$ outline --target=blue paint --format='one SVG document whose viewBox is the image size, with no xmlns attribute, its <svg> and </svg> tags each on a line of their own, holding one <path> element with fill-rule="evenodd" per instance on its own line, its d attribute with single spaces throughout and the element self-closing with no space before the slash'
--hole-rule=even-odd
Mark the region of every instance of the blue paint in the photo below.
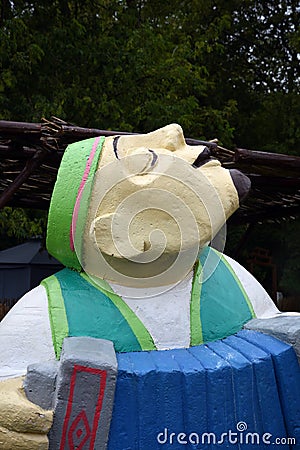
<svg viewBox="0 0 300 450">
<path fill-rule="evenodd" d="M 272 439 L 279 437 L 296 437 L 300 421 L 299 370 L 291 347 L 265 335 L 252 331 L 241 331 L 236 335 L 217 342 L 190 348 L 164 351 L 134 352 L 117 355 L 119 368 L 115 398 L 115 403 L 108 446 L 108 450 L 144 450 L 179 449 L 183 448 L 196 450 L 221 449 L 260 449 L 271 448 L 261 442 L 263 433 L 272 433 Z M 247 433 L 258 433 L 260 438 L 259 445 L 248 444 L 244 441 L 238 444 L 228 442 L 228 436 L 221 439 L 222 434 L 230 430 L 245 439 Z M 185 433 L 178 438 L 186 442 L 192 432 L 198 434 L 201 443 L 189 443 L 181 444 L 177 441 L 179 433 Z M 208 444 L 206 436 L 202 444 L 203 433 L 216 433 L 216 444 Z M 242 421 L 247 424 L 247 430 L 241 433 L 236 429 L 237 423 Z M 276 445 L 276 449 L 290 449 L 297 450 L 298 446 Z M 156 439 L 160 432 L 160 443 Z"/>
<path fill-rule="evenodd" d="M 201 362 L 188 351 L 182 351 L 181 349 L 169 350 L 170 356 L 175 359 L 175 360 L 183 374 L 182 379 L 182 384 L 183 413 L 184 429 L 187 433 L 191 433 L 197 430 L 207 430 L 207 400 L 206 377 L 206 372 Z M 191 444 L 185 448 L 195 449 L 200 447 Z M 194 414 L 196 410 L 198 414 Z"/>
<path fill-rule="evenodd" d="M 159 414 L 157 417 L 154 440 L 145 441 L 145 446 L 140 448 L 161 448 L 162 446 L 158 444 L 156 437 L 158 433 L 163 431 L 164 428 L 177 433 L 184 431 L 184 414 L 182 414 L 183 408 L 183 398 L 182 389 L 183 383 L 182 379 L 184 375 L 181 371 L 175 359 L 171 355 L 169 351 L 155 351 L 150 353 L 157 370 L 157 382 L 156 386 L 157 392 L 157 396 L 156 400 L 159 404 Z M 170 450 L 174 449 L 175 444 L 169 442 L 168 445 L 164 445 L 163 448 Z"/>
<path fill-rule="evenodd" d="M 133 373 L 132 362 L 130 357 L 130 353 L 124 353 L 121 358 L 117 353 L 118 370 L 118 374 L 116 386 L 114 407 L 110 430 L 110 435 L 108 449 L 113 450 L 138 448 L 138 402 L 137 376 Z"/>
<path fill-rule="evenodd" d="M 300 449 L 300 367 L 293 347 L 271 336 L 248 330 L 243 330 L 238 335 L 247 341 L 261 348 L 270 354 L 272 359 L 276 377 L 279 396 L 288 436 L 296 438 L 298 445 L 293 447 L 295 449 Z"/>
<path fill-rule="evenodd" d="M 257 429 L 257 416 L 255 407 L 257 403 L 252 400 L 256 397 L 255 388 L 255 378 L 253 368 L 247 359 L 237 350 L 229 346 L 224 339 L 224 341 L 217 341 L 209 344 L 208 347 L 231 365 L 232 387 L 232 404 L 234 415 L 234 433 L 236 430 L 236 424 L 241 421 L 246 421 L 249 430 L 253 430 Z M 249 448 L 249 445 L 245 444 L 241 444 L 240 449 Z"/>
<path fill-rule="evenodd" d="M 204 367 L 206 374 L 206 388 L 207 395 L 206 399 L 207 417 L 207 422 L 205 430 L 200 430 L 201 433 L 206 432 L 216 434 L 218 440 L 220 440 L 223 433 L 230 429 L 232 429 L 235 424 L 233 402 L 232 381 L 231 368 L 227 361 L 226 361 L 206 346 L 202 345 L 203 346 L 194 347 L 189 349 L 190 353 L 198 359 Z M 226 446 L 223 442 L 220 447 L 226 448 Z M 205 443 L 208 443 L 205 438 Z"/>
<path fill-rule="evenodd" d="M 262 435 L 265 433 L 271 433 L 274 438 L 279 437 L 288 437 L 283 415 L 277 384 L 276 376 L 274 370 L 271 353 L 243 339 L 243 333 L 239 333 L 235 336 L 229 337 L 226 341 L 231 347 L 240 351 L 243 355 L 247 357 L 253 368 L 255 380 L 255 386 L 256 410 L 260 425 L 258 432 Z M 283 446 L 275 445 L 279 448 L 288 448 L 287 446 Z M 261 448 L 266 448 L 270 445 L 261 445 Z M 262 342 L 266 335 L 261 335 Z M 252 432 L 257 430 L 248 430 Z"/>
<path fill-rule="evenodd" d="M 138 392 L 138 418 L 139 448 L 155 448 L 156 442 L 156 419 L 161 417 L 160 404 L 159 398 L 160 394 L 158 390 L 158 374 L 150 352 L 139 352 L 139 354 L 130 354 L 134 372 L 137 376 L 138 382 L 137 386 Z"/>
<path fill-rule="evenodd" d="M 254 317 L 254 312 L 246 293 L 242 288 L 236 277 L 225 263 L 220 254 L 210 247 L 206 247 L 200 254 L 200 261 L 202 266 L 204 283 L 202 285 L 200 303 L 200 312 L 202 328 L 203 342 L 209 342 L 229 336 L 241 330 L 242 326 Z"/>
</svg>

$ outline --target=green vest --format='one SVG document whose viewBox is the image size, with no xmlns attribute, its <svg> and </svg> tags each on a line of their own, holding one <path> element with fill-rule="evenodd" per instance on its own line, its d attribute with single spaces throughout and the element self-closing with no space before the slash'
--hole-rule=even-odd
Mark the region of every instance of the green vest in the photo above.
<svg viewBox="0 0 300 450">
<path fill-rule="evenodd" d="M 87 336 L 111 340 L 114 344 L 116 352 L 147 351 L 156 349 L 152 337 L 142 322 L 124 301 L 121 297 L 94 284 L 86 274 L 77 272 L 67 268 L 42 281 L 42 285 L 46 288 L 48 299 L 50 320 L 54 349 L 58 359 L 60 356 L 63 339 L 69 336 Z M 195 266 L 192 286 L 190 306 L 190 345 L 193 346 L 223 338 L 233 334 L 240 330 L 245 323 L 254 317 L 254 311 L 247 295 L 228 262 L 215 250 L 206 248 L 201 254 L 198 262 Z"/>
</svg>

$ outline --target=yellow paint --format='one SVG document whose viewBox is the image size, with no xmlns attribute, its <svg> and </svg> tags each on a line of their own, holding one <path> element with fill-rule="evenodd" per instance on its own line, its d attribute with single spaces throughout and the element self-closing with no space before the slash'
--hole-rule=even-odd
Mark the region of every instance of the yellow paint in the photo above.
<svg viewBox="0 0 300 450">
<path fill-rule="evenodd" d="M 47 435 L 52 425 L 53 415 L 53 411 L 47 411 L 32 403 L 27 399 L 22 386 L 23 381 L 23 377 L 19 377 L 0 382 L 0 446 L 1 450 L 44 450 L 48 449 L 48 440 Z"/>
<path fill-rule="evenodd" d="M 113 147 L 114 137 L 106 138 L 102 151 L 98 169 L 95 175 L 84 238 L 83 267 L 86 272 L 105 277 L 111 281 L 119 283 L 119 276 L 114 277 L 112 272 L 101 271 L 95 274 L 95 267 L 100 267 L 98 263 L 99 250 L 116 272 L 125 274 L 129 277 L 142 277 L 153 276 L 160 265 L 160 270 L 168 266 L 179 252 L 190 252 L 194 260 L 190 262 L 190 269 L 194 263 L 199 250 L 210 242 L 230 216 L 239 206 L 238 196 L 229 172 L 221 166 L 219 161 L 213 160 L 196 169 L 191 165 L 203 150 L 204 146 L 190 146 L 186 144 L 181 126 L 172 124 L 148 134 L 120 136 L 117 144 L 118 160 Z M 178 271 L 173 276 L 159 279 L 159 284 L 169 284 L 177 281 Z"/>
</svg>

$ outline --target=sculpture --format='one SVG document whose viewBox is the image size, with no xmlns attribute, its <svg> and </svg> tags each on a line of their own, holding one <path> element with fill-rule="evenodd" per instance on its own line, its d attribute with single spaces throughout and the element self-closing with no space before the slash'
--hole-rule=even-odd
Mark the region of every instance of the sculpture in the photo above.
<svg viewBox="0 0 300 450">
<path fill-rule="evenodd" d="M 118 386 L 114 405 L 117 363 L 124 361 L 120 355 L 116 361 L 114 355 L 130 354 L 129 358 L 154 352 L 158 371 L 171 356 L 188 361 L 191 355 L 186 348 L 203 348 L 202 344 L 221 340 L 238 332 L 253 318 L 276 318 L 282 316 L 262 286 L 239 264 L 222 254 L 222 236 L 226 220 L 238 207 L 250 188 L 250 181 L 239 172 L 224 169 L 205 147 L 186 145 L 182 130 L 178 125 L 173 124 L 148 134 L 91 139 L 68 146 L 61 164 L 50 207 L 47 243 L 49 251 L 66 266 L 64 270 L 42 282 L 40 286 L 24 296 L 2 322 L 0 327 L 1 357 L 0 443 L 4 449 L 48 448 L 47 434 L 52 424 L 52 413 L 28 401 L 21 391 L 22 381 L 29 365 L 46 362 L 51 364 L 62 356 L 62 370 L 55 400 L 56 416 L 62 408 L 64 420 L 52 427 L 51 448 L 132 448 L 126 442 L 128 431 L 122 434 L 123 443 L 116 444 L 122 425 L 110 424 L 111 416 L 118 415 Z M 74 380 L 80 376 L 93 379 L 96 387 L 103 386 L 103 397 L 94 394 L 93 411 L 71 415 L 77 387 Z M 74 365 L 69 367 L 68 354 L 80 353 L 83 359 L 90 345 L 110 362 L 109 368 Z M 154 440 L 150 447 L 146 438 L 134 436 L 135 448 L 151 449 L 163 442 L 172 445 L 166 432 L 153 429 Z M 63 376 L 69 371 L 75 384 L 71 391 L 66 388 Z M 219 235 L 220 252 L 208 245 Z M 101 438 L 96 428 L 106 418 Z M 33 370 L 37 385 L 42 374 Z M 174 412 L 179 418 L 177 424 L 181 423 L 184 412 Z M 81 340 L 80 336 L 91 337 L 91 341 Z M 64 394 L 64 403 L 58 407 L 59 401 Z M 27 382 L 27 396 L 32 395 Z M 17 397 L 18 407 L 13 406 Z"/>
</svg>

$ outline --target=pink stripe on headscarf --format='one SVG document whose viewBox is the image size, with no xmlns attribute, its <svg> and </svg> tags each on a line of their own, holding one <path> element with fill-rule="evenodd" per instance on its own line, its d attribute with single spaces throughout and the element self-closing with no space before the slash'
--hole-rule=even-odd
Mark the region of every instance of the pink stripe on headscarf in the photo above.
<svg viewBox="0 0 300 450">
<path fill-rule="evenodd" d="M 81 199 L 83 192 L 85 186 L 89 175 L 92 163 L 96 153 L 97 147 L 101 138 L 101 136 L 95 138 L 90 155 L 86 164 L 85 170 L 83 175 L 81 181 L 78 191 L 74 208 L 72 218 L 70 230 L 70 247 L 73 252 L 75 250 L 74 243 L 74 239 L 78 217 L 80 206 Z"/>
</svg>

